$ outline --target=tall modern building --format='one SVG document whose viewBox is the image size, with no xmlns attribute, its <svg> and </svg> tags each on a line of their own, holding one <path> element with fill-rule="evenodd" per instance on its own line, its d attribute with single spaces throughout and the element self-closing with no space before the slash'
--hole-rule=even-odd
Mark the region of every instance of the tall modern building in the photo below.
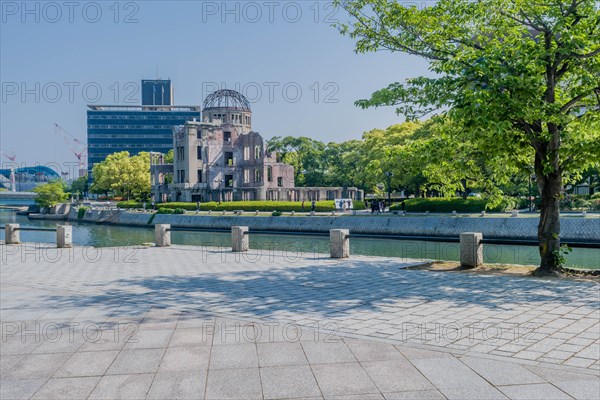
<svg viewBox="0 0 600 400">
<path fill-rule="evenodd" d="M 173 100 L 173 92 L 170 80 L 142 80 L 141 87 L 142 101 L 142 105 L 172 105 Z"/>
<path fill-rule="evenodd" d="M 120 105 L 88 105 L 87 118 L 88 164 L 88 172 L 90 176 L 93 165 L 104 160 L 110 154 L 122 151 L 127 151 L 133 155 L 142 152 L 157 152 L 166 153 L 173 148 L 173 128 L 184 124 L 188 121 L 201 120 L 201 106 L 177 106 L 161 104 L 152 105 L 144 104 L 140 106 Z M 168 86 L 170 91 L 170 81 L 164 81 L 169 82 Z M 169 94 L 169 102 L 172 97 Z"/>
</svg>

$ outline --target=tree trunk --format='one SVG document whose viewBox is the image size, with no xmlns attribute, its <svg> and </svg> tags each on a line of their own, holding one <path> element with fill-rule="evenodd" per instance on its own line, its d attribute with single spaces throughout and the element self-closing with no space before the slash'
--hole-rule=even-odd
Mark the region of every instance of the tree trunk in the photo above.
<svg viewBox="0 0 600 400">
<path fill-rule="evenodd" d="M 544 174 L 540 169 L 536 168 L 537 182 L 541 198 L 541 205 L 540 209 L 541 213 L 538 228 L 539 249 L 541 260 L 538 271 L 542 273 L 547 273 L 556 270 L 560 265 L 560 212 L 559 205 L 562 189 L 562 177 L 560 171 L 556 171 Z"/>
</svg>

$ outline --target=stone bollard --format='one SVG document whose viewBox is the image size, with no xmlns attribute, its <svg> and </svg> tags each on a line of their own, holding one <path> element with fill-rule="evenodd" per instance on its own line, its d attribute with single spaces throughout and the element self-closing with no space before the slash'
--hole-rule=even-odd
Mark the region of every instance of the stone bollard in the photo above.
<svg viewBox="0 0 600 400">
<path fill-rule="evenodd" d="M 457 215 L 457 212 L 456 211 L 452 211 L 452 215 L 455 216 Z"/>
<path fill-rule="evenodd" d="M 473 268 L 483 265 L 483 252 L 482 237 L 482 233 L 478 232 L 465 232 L 460 234 L 460 262 L 462 267 Z"/>
<path fill-rule="evenodd" d="M 72 225 L 57 225 L 56 238 L 57 248 L 69 248 L 73 246 L 72 239 Z"/>
<path fill-rule="evenodd" d="M 232 252 L 243 252 L 248 251 L 249 246 L 248 227 L 246 226 L 232 226 Z"/>
<path fill-rule="evenodd" d="M 585 218 L 587 215 L 587 211 L 582 211 L 582 212 L 581 216 Z"/>
<path fill-rule="evenodd" d="M 486 211 L 481 211 L 481 212 L 480 216 L 483 217 L 485 217 L 486 213 Z"/>
<path fill-rule="evenodd" d="M 330 258 L 348 258 L 350 253 L 349 244 L 349 229 L 331 229 L 330 232 Z"/>
<path fill-rule="evenodd" d="M 310 216 L 314 216 L 315 215 L 315 211 L 310 211 Z"/>
<path fill-rule="evenodd" d="M 331 215 L 331 216 L 335 216 L 336 215 L 334 210 L 333 212 L 332 210 Z"/>
<path fill-rule="evenodd" d="M 259 215 L 259 210 L 256 210 L 255 215 Z"/>
<path fill-rule="evenodd" d="M 226 213 L 227 212 L 223 210 L 222 213 L 222 215 L 225 215 Z"/>
<path fill-rule="evenodd" d="M 425 213 L 426 216 L 429 216 L 429 213 L 431 212 L 427 211 Z"/>
<path fill-rule="evenodd" d="M 291 216 L 294 216 L 295 214 L 295 212 L 293 211 L 291 211 Z"/>
<path fill-rule="evenodd" d="M 20 225 L 18 224 L 6 224 L 5 227 L 5 243 L 8 244 L 16 244 L 20 243 L 20 233 L 19 229 Z"/>
<path fill-rule="evenodd" d="M 518 217 L 518 212 L 519 214 L 518 210 L 512 210 L 511 215 L 511 217 Z"/>
<path fill-rule="evenodd" d="M 155 247 L 165 247 L 170 246 L 171 243 L 170 224 L 155 224 Z"/>
</svg>

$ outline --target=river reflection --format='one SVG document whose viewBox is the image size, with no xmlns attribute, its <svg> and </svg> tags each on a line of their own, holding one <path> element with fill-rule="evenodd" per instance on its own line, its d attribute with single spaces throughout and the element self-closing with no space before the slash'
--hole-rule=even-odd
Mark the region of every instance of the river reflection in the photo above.
<svg viewBox="0 0 600 400">
<path fill-rule="evenodd" d="M 459 243 L 444 243 L 424 241 L 354 238 L 350 240 L 351 254 L 377 256 L 458 261 L 459 257 Z M 98 247 L 133 246 L 155 241 L 152 227 L 127 227 L 81 223 L 73 223 L 73 239 L 75 244 Z M 267 252 L 271 251 L 284 252 L 288 257 L 293 258 L 301 254 L 306 255 L 329 252 L 328 237 L 300 236 L 294 235 L 252 234 L 250 240 L 250 248 Z M 491 263 L 506 263 L 528 265 L 535 265 L 539 263 L 539 256 L 536 246 L 497 245 L 488 244 L 484 245 L 484 261 Z M 172 244 L 211 246 L 229 248 L 231 244 L 230 233 L 172 232 Z M 567 266 L 600 269 L 600 249 L 587 249 L 575 248 L 567 257 Z M 0 225 L 7 223 L 18 223 L 24 226 L 53 227 L 57 225 L 55 221 L 31 221 L 23 216 L 17 216 L 14 212 L 0 211 Z M 55 234 L 52 232 L 22 232 L 21 241 L 32 242 L 55 243 Z M 5 239 L 3 230 L 0 234 L 0 239 Z"/>
</svg>

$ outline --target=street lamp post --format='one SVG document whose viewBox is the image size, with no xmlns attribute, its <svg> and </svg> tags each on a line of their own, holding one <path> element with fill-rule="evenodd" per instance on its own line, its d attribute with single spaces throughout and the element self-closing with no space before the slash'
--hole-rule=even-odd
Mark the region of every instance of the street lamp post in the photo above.
<svg viewBox="0 0 600 400">
<path fill-rule="evenodd" d="M 391 207 L 391 178 L 393 175 L 393 173 L 388 171 L 387 171 L 384 173 L 387 178 L 388 199 L 388 206 Z"/>
<path fill-rule="evenodd" d="M 528 207 L 530 213 L 532 210 L 531 190 L 531 174 L 528 174 Z"/>
<path fill-rule="evenodd" d="M 530 211 L 533 211 L 535 207 L 535 196 L 531 193 L 532 191 L 532 182 L 535 182 L 536 178 L 536 176 L 537 175 L 533 174 L 529 176 L 530 186 Z"/>
</svg>

